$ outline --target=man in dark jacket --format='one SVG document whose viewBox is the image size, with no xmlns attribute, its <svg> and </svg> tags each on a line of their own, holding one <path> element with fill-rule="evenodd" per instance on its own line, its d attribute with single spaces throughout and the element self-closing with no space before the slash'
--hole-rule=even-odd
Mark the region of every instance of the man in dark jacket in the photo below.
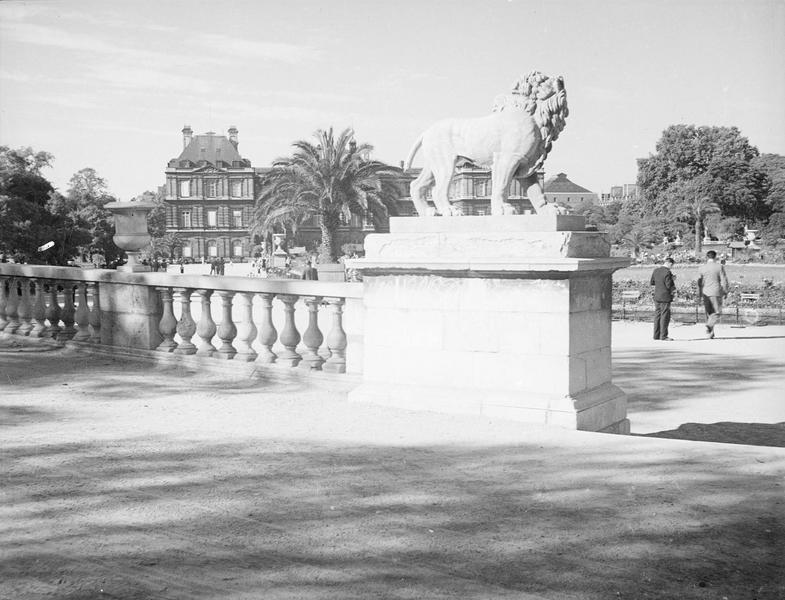
<svg viewBox="0 0 785 600">
<path fill-rule="evenodd" d="M 664 264 L 654 270 L 651 276 L 650 283 L 655 286 L 654 291 L 654 299 L 655 305 L 653 338 L 657 340 L 672 341 L 668 334 L 668 330 L 671 314 L 671 310 L 670 306 L 676 291 L 673 274 L 670 270 L 674 263 L 672 258 L 668 257 L 664 260 Z"/>
</svg>

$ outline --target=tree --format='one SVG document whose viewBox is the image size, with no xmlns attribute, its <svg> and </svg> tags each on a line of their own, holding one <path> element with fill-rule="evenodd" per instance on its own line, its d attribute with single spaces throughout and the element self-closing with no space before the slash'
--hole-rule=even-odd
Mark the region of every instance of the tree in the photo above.
<svg viewBox="0 0 785 600">
<path fill-rule="evenodd" d="M 642 249 L 651 247 L 656 242 L 658 237 L 656 232 L 652 228 L 650 224 L 644 221 L 637 223 L 626 233 L 622 236 L 622 244 L 631 248 L 633 252 L 633 257 L 637 259 Z"/>
<path fill-rule="evenodd" d="M 665 195 L 671 201 L 676 217 L 685 218 L 694 227 L 695 241 L 694 250 L 696 259 L 701 253 L 705 219 L 709 215 L 719 213 L 721 208 L 706 194 L 706 176 L 699 176 L 692 180 L 676 182 L 669 187 Z"/>
<path fill-rule="evenodd" d="M 153 252 L 164 256 L 172 260 L 176 258 L 178 251 L 182 249 L 183 245 L 183 241 L 176 232 L 171 232 L 152 239 L 151 243 Z"/>
<path fill-rule="evenodd" d="M 85 254 L 100 253 L 108 263 L 120 256 L 112 240 L 115 231 L 113 218 L 111 212 L 105 208 L 106 204 L 115 200 L 108 192 L 106 182 L 91 168 L 83 168 L 72 176 L 70 180 L 64 210 L 74 221 L 77 226 L 87 231 L 89 236 L 87 243 L 81 246 L 80 253 Z"/>
<path fill-rule="evenodd" d="M 15 150 L 5 146 L 0 146 L 0 252 L 13 255 L 19 260 L 35 262 L 51 262 L 53 251 L 48 249 L 44 255 L 36 249 L 52 239 L 53 232 L 57 226 L 57 219 L 48 209 L 49 199 L 54 190 L 50 182 L 41 175 L 41 169 L 52 164 L 53 156 L 46 152 L 36 152 L 28 147 Z"/>
<path fill-rule="evenodd" d="M 148 231 L 153 239 L 162 238 L 166 233 L 166 213 L 163 190 L 159 188 L 157 191 L 146 191 L 133 198 L 132 201 L 147 202 L 154 203 L 155 207 L 149 212 L 147 217 L 148 223 Z"/>
<path fill-rule="evenodd" d="M 751 161 L 753 166 L 767 175 L 770 181 L 770 186 L 765 201 L 773 212 L 785 212 L 785 156 L 774 154 L 763 154 Z"/>
<path fill-rule="evenodd" d="M 5 188 L 10 177 L 14 175 L 25 173 L 40 176 L 42 167 L 51 167 L 51 163 L 54 159 L 53 155 L 44 151 L 35 152 L 31 147 L 22 147 L 16 150 L 12 149 L 7 146 L 0 146 L 0 188 Z"/>
<path fill-rule="evenodd" d="M 673 195 L 668 193 L 672 186 L 703 177 L 704 193 L 712 197 L 724 216 L 734 216 L 750 221 L 765 219 L 771 211 L 765 201 L 770 185 L 769 177 L 753 162 L 759 155 L 758 150 L 734 127 L 717 127 L 686 125 L 672 125 L 666 129 L 657 144 L 655 154 L 639 161 L 638 183 L 641 194 L 642 206 L 646 214 L 666 215 L 673 210 Z"/>
<path fill-rule="evenodd" d="M 379 224 L 390 214 L 395 214 L 399 191 L 390 176 L 399 170 L 368 157 L 373 147 L 367 144 L 357 144 L 352 130 L 347 128 L 335 138 L 332 127 L 328 131 L 320 130 L 315 133 L 316 144 L 303 140 L 293 143 L 295 150 L 292 156 L 276 160 L 270 172 L 261 178 L 251 231 L 265 238 L 272 232 L 295 228 L 310 218 L 315 217 L 321 230 L 320 258 L 325 262 L 334 262 L 337 258 L 336 234 L 343 220 L 347 221 L 353 213 Z"/>
</svg>

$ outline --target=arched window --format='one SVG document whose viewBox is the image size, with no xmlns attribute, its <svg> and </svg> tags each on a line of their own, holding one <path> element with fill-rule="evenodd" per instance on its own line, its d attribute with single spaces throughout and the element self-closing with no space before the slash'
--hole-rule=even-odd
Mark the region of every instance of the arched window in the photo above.
<svg viewBox="0 0 785 600">
<path fill-rule="evenodd" d="M 217 257 L 218 255 L 217 242 L 214 240 L 208 240 L 207 245 L 207 255 L 210 257 Z"/>
<path fill-rule="evenodd" d="M 191 184 L 190 180 L 184 180 L 180 182 L 180 197 L 190 197 L 191 193 Z"/>
<path fill-rule="evenodd" d="M 243 257 L 243 245 L 241 241 L 235 239 L 232 246 L 232 255 L 235 257 Z"/>
<path fill-rule="evenodd" d="M 182 256 L 185 258 L 191 258 L 192 256 L 192 249 L 190 245 L 187 244 L 182 247 Z"/>
</svg>

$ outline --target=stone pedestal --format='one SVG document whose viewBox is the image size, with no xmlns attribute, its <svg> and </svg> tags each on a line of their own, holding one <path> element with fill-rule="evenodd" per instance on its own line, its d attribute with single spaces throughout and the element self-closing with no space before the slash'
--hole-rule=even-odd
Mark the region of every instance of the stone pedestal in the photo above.
<svg viewBox="0 0 785 600">
<path fill-rule="evenodd" d="M 345 268 L 342 263 L 319 263 L 316 265 L 319 281 L 323 281 L 342 282 L 346 280 Z"/>
<path fill-rule="evenodd" d="M 467 413 L 594 431 L 628 432 L 625 394 L 611 382 L 611 272 L 630 264 L 627 259 L 609 259 L 609 245 L 603 234 L 586 230 L 583 216 L 524 216 L 403 218 L 391 219 L 391 233 L 370 235 L 365 240 L 366 258 L 350 261 L 349 266 L 362 271 L 364 284 L 365 326 L 363 383 L 350 394 L 350 400 L 372 402 L 411 409 Z"/>
<path fill-rule="evenodd" d="M 127 283 L 116 283 L 102 282 L 100 289 L 101 326 L 100 331 L 102 343 L 121 347 L 155 349 L 163 339 L 159 331 L 162 309 L 160 297 L 154 288 L 144 285 L 135 285 Z"/>
</svg>

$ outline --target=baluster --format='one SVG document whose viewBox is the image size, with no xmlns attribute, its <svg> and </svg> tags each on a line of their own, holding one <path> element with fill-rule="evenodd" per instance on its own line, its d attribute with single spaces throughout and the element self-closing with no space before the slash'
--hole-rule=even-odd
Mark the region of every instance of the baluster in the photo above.
<svg viewBox="0 0 785 600">
<path fill-rule="evenodd" d="M 77 282 L 78 306 L 75 313 L 75 320 L 78 326 L 76 333 L 73 338 L 74 341 L 85 341 L 90 338 L 89 325 L 89 311 L 87 301 L 87 286 L 85 282 Z"/>
<path fill-rule="evenodd" d="M 307 350 L 303 355 L 303 363 L 300 365 L 315 370 L 320 370 L 325 360 L 318 353 L 324 339 L 324 337 L 318 326 L 318 311 L 323 298 L 317 296 L 304 298 L 304 302 L 308 308 L 309 314 L 309 319 L 308 326 L 303 335 L 303 342 Z"/>
<path fill-rule="evenodd" d="M 279 336 L 279 340 L 284 349 L 278 354 L 277 363 L 291 367 L 296 367 L 303 358 L 296 352 L 296 348 L 300 341 L 301 337 L 296 327 L 294 316 L 295 310 L 295 305 L 298 299 L 297 295 L 280 295 L 279 297 L 284 304 L 285 318 L 285 322 L 284 327 Z"/>
<path fill-rule="evenodd" d="M 20 326 L 16 330 L 16 334 L 27 336 L 33 328 L 32 317 L 32 304 L 30 294 L 30 285 L 31 283 L 29 279 L 21 279 L 20 284 L 21 294 L 17 308 L 17 316 L 20 322 Z"/>
<path fill-rule="evenodd" d="M 261 346 L 261 350 L 255 362 L 266 364 L 273 363 L 277 360 L 276 354 L 271 350 L 277 340 L 278 335 L 272 319 L 272 305 L 275 294 L 267 293 L 260 293 L 263 312 L 259 331 L 258 340 Z"/>
<path fill-rule="evenodd" d="M 239 343 L 235 360 L 239 360 L 248 362 L 256 360 L 257 353 L 252 346 L 257 334 L 257 329 L 253 320 L 253 298 L 254 294 L 249 292 L 240 292 L 240 317 L 236 339 Z"/>
<path fill-rule="evenodd" d="M 163 312 L 162 317 L 159 323 L 159 331 L 164 339 L 156 349 L 163 352 L 171 352 L 178 346 L 174 340 L 174 336 L 176 332 L 177 322 L 173 312 L 173 305 L 172 289 L 167 287 L 155 288 L 159 291 L 163 305 Z"/>
<path fill-rule="evenodd" d="M 201 341 L 196 353 L 198 355 L 213 356 L 217 351 L 213 345 L 212 340 L 216 333 L 217 329 L 212 317 L 211 310 L 211 296 L 214 290 L 206 289 L 197 291 L 201 297 L 201 313 L 196 332 Z"/>
<path fill-rule="evenodd" d="M 91 284 L 92 292 L 92 306 L 89 312 L 88 321 L 90 332 L 89 342 L 99 344 L 101 343 L 101 337 L 100 333 L 101 325 L 100 298 L 99 285 L 96 281 Z"/>
<path fill-rule="evenodd" d="M 75 320 L 74 289 L 74 283 L 70 281 L 62 282 L 64 300 L 64 304 L 60 316 L 63 326 L 59 334 L 59 338 L 66 340 L 72 339 L 77 332 L 74 326 Z"/>
<path fill-rule="evenodd" d="M 197 349 L 191 340 L 196 331 L 196 325 L 192 317 L 190 305 L 193 289 L 189 288 L 177 288 L 181 310 L 181 317 L 176 326 L 176 331 L 182 340 L 174 351 L 175 354 L 184 354 L 188 355 L 195 354 Z"/>
<path fill-rule="evenodd" d="M 6 306 L 6 315 L 8 322 L 4 329 L 4 333 L 15 333 L 21 324 L 17 314 L 17 308 L 19 304 L 19 282 L 15 277 L 11 277 L 9 281 L 9 287 L 8 298 Z"/>
<path fill-rule="evenodd" d="M 345 302 L 344 298 L 331 298 L 326 301 L 333 307 L 332 328 L 327 337 L 327 345 L 330 351 L 330 356 L 323 366 L 323 370 L 338 373 L 346 373 L 346 357 L 347 337 L 342 324 L 343 307 Z"/>
<path fill-rule="evenodd" d="M 54 339 L 58 339 L 61 328 L 59 324 L 61 316 L 61 309 L 59 305 L 58 295 L 57 291 L 58 285 L 56 281 L 49 281 L 48 286 L 50 300 L 45 312 L 46 319 L 50 322 L 47 330 L 49 335 Z"/>
<path fill-rule="evenodd" d="M 218 291 L 222 301 L 222 320 L 217 329 L 217 334 L 221 342 L 215 357 L 225 359 L 231 359 L 235 356 L 237 352 L 232 343 L 237 333 L 237 329 L 232 320 L 232 299 L 235 292 L 227 291 Z"/>
<path fill-rule="evenodd" d="M 40 279 L 34 279 L 35 289 L 35 298 L 32 309 L 33 327 L 30 333 L 30 337 L 34 337 L 39 338 L 44 336 L 46 332 L 46 323 L 44 293 L 44 282 Z"/>
<path fill-rule="evenodd" d="M 8 283 L 8 278 L 4 276 L 0 276 L 0 332 L 2 332 L 8 323 L 6 316 L 6 308 L 8 300 L 8 293 L 7 289 Z"/>
</svg>

